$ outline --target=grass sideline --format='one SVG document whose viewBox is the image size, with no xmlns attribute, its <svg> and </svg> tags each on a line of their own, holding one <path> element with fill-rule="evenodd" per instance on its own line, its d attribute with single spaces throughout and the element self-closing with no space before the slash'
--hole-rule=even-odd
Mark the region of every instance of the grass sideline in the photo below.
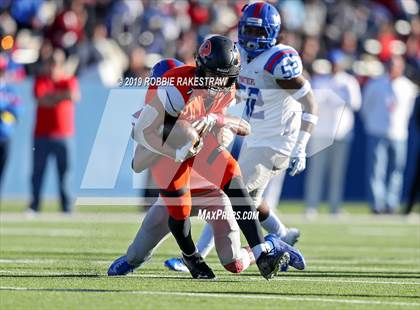
<svg viewBox="0 0 420 310">
<path fill-rule="evenodd" d="M 0 213 L 0 309 L 158 309 L 165 308 L 180 309 L 193 308 L 266 309 L 280 308 L 301 309 L 414 309 L 420 307 L 420 224 L 418 214 L 409 220 L 398 216 L 388 217 L 375 217 L 366 214 L 365 206 L 346 206 L 346 210 L 356 214 L 336 219 L 323 214 L 317 221 L 306 222 L 301 215 L 286 213 L 284 219 L 286 223 L 301 228 L 302 238 L 298 245 L 304 254 L 308 263 L 308 270 L 303 272 L 289 271 L 268 282 L 261 278 L 255 265 L 240 275 L 229 274 L 220 265 L 213 251 L 207 260 L 218 277 L 217 281 L 203 281 L 191 280 L 188 274 L 170 273 L 163 266 L 163 261 L 179 252 L 172 237 L 168 238 L 149 263 L 129 276 L 110 278 L 105 275 L 109 263 L 124 252 L 138 228 L 140 217 L 136 209 L 110 208 L 106 211 L 101 207 L 82 207 L 72 216 L 62 216 L 53 212 L 47 212 L 29 220 L 23 215 L 15 212 L 23 210 L 22 206 L 5 206 Z M 197 237 L 203 223 L 193 220 L 193 234 Z M 279 211 L 295 211 L 299 204 L 290 204 Z M 53 211 L 57 207 L 51 204 L 46 209 Z"/>
</svg>

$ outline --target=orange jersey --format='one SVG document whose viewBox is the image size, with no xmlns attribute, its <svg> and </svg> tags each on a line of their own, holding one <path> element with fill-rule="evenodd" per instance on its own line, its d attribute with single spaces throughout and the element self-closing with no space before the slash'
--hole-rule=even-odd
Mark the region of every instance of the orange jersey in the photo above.
<svg viewBox="0 0 420 310">
<path fill-rule="evenodd" d="M 192 121 L 200 118 L 210 113 L 223 113 L 225 109 L 230 105 L 235 96 L 235 89 L 233 89 L 227 93 L 220 93 L 212 99 L 209 95 L 207 90 L 197 86 L 183 83 L 187 79 L 195 77 L 196 67 L 187 65 L 171 69 L 162 76 L 168 78 L 173 78 L 175 82 L 172 87 L 160 88 L 160 90 L 166 90 L 166 97 L 162 97 L 166 102 L 164 105 L 167 112 L 174 116 L 179 116 L 180 118 Z M 207 110 L 205 103 L 206 100 L 213 100 L 213 102 L 207 104 Z"/>
</svg>

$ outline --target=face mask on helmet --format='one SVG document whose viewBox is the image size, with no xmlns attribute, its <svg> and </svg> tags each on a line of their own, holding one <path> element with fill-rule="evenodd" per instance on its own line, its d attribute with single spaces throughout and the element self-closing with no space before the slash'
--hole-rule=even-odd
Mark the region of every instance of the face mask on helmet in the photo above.
<svg viewBox="0 0 420 310">
<path fill-rule="evenodd" d="M 227 76 L 211 71 L 204 71 L 204 72 L 203 76 L 207 79 L 207 83 L 206 88 L 208 89 L 208 93 L 212 96 L 215 96 L 220 93 L 226 93 L 230 91 L 232 86 L 236 83 L 237 76 Z"/>
<path fill-rule="evenodd" d="M 243 47 L 248 51 L 264 50 L 270 47 L 269 43 L 273 40 L 268 39 L 269 35 L 267 30 L 265 28 L 247 25 L 243 25 L 239 30 L 239 35 L 242 40 L 240 38 L 240 42 Z"/>
<path fill-rule="evenodd" d="M 253 26 L 249 25 L 245 25 L 241 27 L 240 31 L 240 35 L 242 36 L 246 36 L 256 38 L 254 39 L 259 38 L 266 39 L 268 36 L 268 34 L 265 28 L 261 27 Z"/>
<path fill-rule="evenodd" d="M 267 29 L 267 27 L 262 27 L 247 25 L 240 25 L 238 37 L 239 44 L 249 53 L 255 54 L 253 56 L 258 55 L 258 54 L 275 45 L 276 41 L 275 35 L 270 33 L 270 29 Z"/>
</svg>

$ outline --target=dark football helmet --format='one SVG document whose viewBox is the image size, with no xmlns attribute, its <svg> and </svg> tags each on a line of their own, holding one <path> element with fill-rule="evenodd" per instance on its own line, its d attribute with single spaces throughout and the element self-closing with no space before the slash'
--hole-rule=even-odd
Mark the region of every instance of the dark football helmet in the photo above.
<svg viewBox="0 0 420 310">
<path fill-rule="evenodd" d="M 211 85 L 207 88 L 219 91 L 228 90 L 235 83 L 240 71 L 240 56 L 239 51 L 234 42 L 228 38 L 220 35 L 214 35 L 204 41 L 201 45 L 196 56 L 197 76 L 202 77 L 225 77 L 224 81 L 227 81 L 222 85 Z"/>
</svg>

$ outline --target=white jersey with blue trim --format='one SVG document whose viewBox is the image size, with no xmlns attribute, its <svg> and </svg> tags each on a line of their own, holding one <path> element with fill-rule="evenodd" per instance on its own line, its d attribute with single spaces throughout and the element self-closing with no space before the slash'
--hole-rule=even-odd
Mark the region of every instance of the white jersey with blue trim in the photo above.
<svg viewBox="0 0 420 310">
<path fill-rule="evenodd" d="M 289 95 L 286 91 L 281 89 L 276 82 L 276 80 L 285 80 L 297 77 L 302 74 L 302 62 L 297 52 L 291 47 L 283 44 L 279 44 L 267 50 L 262 53 L 248 62 L 248 56 L 245 50 L 239 46 L 241 58 L 241 70 L 238 78 L 239 84 L 239 89 L 238 94 L 240 99 L 240 103 L 245 106 L 244 117 L 250 122 L 251 128 L 251 133 L 246 139 L 247 147 L 269 147 L 289 156 L 294 146 L 300 126 L 300 121 L 302 110 L 301 105 Z"/>
</svg>

